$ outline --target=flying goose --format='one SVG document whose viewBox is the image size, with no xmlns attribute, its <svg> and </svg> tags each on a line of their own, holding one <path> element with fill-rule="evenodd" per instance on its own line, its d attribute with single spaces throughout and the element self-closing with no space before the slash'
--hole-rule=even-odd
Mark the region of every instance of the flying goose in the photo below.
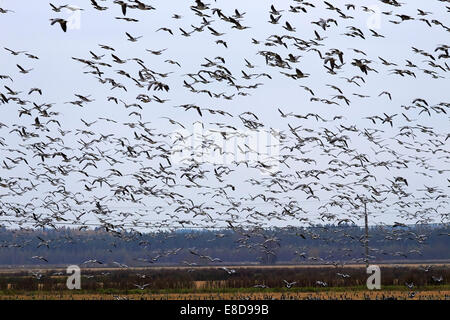
<svg viewBox="0 0 450 320">
<path fill-rule="evenodd" d="M 67 30 L 67 20 L 65 20 L 60 18 L 56 18 L 54 19 L 50 19 L 51 23 L 51 25 L 55 25 L 53 24 L 58 23 L 63 31 L 66 32 Z"/>
</svg>

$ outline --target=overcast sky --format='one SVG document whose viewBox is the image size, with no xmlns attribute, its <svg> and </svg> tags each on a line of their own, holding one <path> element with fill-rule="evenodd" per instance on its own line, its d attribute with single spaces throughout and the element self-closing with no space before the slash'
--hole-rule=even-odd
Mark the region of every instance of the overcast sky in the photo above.
<svg viewBox="0 0 450 320">
<path fill-rule="evenodd" d="M 267 130 L 289 131 L 288 122 L 293 126 L 304 125 L 315 130 L 325 126 L 336 132 L 337 123 L 321 123 L 311 119 L 301 122 L 280 117 L 279 108 L 285 113 L 292 112 L 298 114 L 316 113 L 327 119 L 343 115 L 342 125 L 384 129 L 380 137 L 388 139 L 399 133 L 399 127 L 410 124 L 401 116 L 403 105 L 410 105 L 415 98 L 424 98 L 432 105 L 450 101 L 448 72 L 438 72 L 443 78 L 435 79 L 415 68 L 416 78 L 390 74 L 391 67 L 383 66 L 378 56 L 397 64 L 399 69 L 405 69 L 406 59 L 424 69 L 432 69 L 426 62 L 427 58 L 413 52 L 413 47 L 438 55 L 434 51 L 437 46 L 448 43 L 449 32 L 437 25 L 429 27 L 422 21 L 406 21 L 400 24 L 392 24 L 389 20 L 400 21 L 398 17 L 378 13 L 391 11 L 395 14 L 404 14 L 419 18 L 417 8 L 431 12 L 426 18 L 448 23 L 449 15 L 442 1 L 408 1 L 399 8 L 376 1 L 358 1 L 356 11 L 344 9 L 347 1 L 330 1 L 355 19 L 342 20 L 334 11 L 328 10 L 322 1 L 311 1 L 317 8 L 308 8 L 308 14 L 288 12 L 289 6 L 302 5 L 293 1 L 275 1 L 275 8 L 283 10 L 279 25 L 268 24 L 271 1 L 209 1 L 211 7 L 221 8 L 224 15 L 232 15 L 236 9 L 245 14 L 240 24 L 251 27 L 244 30 L 231 29 L 230 25 L 208 11 L 213 29 L 226 33 L 220 37 L 213 36 L 208 30 L 183 38 L 179 28 L 189 31 L 195 26 L 200 26 L 202 18 L 194 14 L 190 7 L 195 1 L 148 1 L 156 10 L 146 11 L 128 10 L 127 16 L 140 20 L 136 23 L 114 19 L 123 16 L 119 6 L 111 1 L 98 1 L 99 5 L 110 7 L 107 11 L 94 10 L 89 1 L 52 1 L 56 6 L 66 4 L 83 8 L 82 12 L 74 12 L 64 9 L 59 13 L 53 12 L 47 2 L 19 0 L 0 0 L 0 7 L 14 12 L 0 15 L 0 74 L 11 75 L 15 81 L 0 80 L 0 92 L 6 93 L 3 84 L 23 93 L 24 100 L 29 88 L 40 87 L 44 93 L 42 97 L 32 96 L 35 103 L 55 103 L 54 110 L 61 113 L 58 119 L 66 130 L 75 130 L 82 127 L 81 118 L 89 122 L 104 116 L 124 122 L 136 120 L 128 115 L 131 111 L 106 100 L 108 96 L 115 96 L 131 104 L 139 93 L 154 94 L 169 101 L 163 104 L 154 103 L 146 104 L 141 112 L 143 122 L 150 121 L 155 131 L 170 134 L 181 128 L 169 124 L 163 117 L 170 117 L 185 125 L 187 132 L 194 132 L 194 121 L 202 120 L 206 129 L 216 129 L 210 122 L 224 122 L 246 131 L 237 115 L 248 110 L 256 114 Z M 212 98 L 205 94 L 193 93 L 183 87 L 183 80 L 192 82 L 187 73 L 198 73 L 207 59 L 213 60 L 218 56 L 225 58 L 225 65 L 242 84 L 263 83 L 258 89 L 249 91 L 247 96 L 239 95 L 224 82 L 196 87 L 235 96 L 230 100 Z M 289 34 L 308 41 L 315 38 L 314 31 L 327 38 L 319 48 L 323 53 L 335 47 L 344 52 L 345 65 L 338 75 L 328 75 L 316 51 L 297 51 L 294 46 L 263 46 L 266 39 L 273 34 Z M 115 48 L 115 54 L 122 59 L 141 58 L 148 68 L 160 73 L 173 72 L 163 81 L 171 86 L 168 93 L 137 88 L 132 81 L 113 73 L 117 70 L 125 70 L 136 77 L 139 66 L 131 60 L 124 65 L 113 64 L 109 51 L 102 50 L 97 44 L 103 44 Z M 102 85 L 92 74 L 82 73 L 90 70 L 71 58 L 92 59 L 89 51 L 106 56 L 101 60 L 113 65 L 105 76 L 112 76 L 127 86 L 128 92 Z M 286 70 L 266 66 L 264 57 L 257 53 L 262 50 L 275 51 L 285 59 L 289 53 L 301 56 L 298 63 L 291 65 L 311 75 L 307 79 L 292 80 L 279 72 L 294 73 L 294 69 Z M 448 171 L 428 177 L 415 173 L 418 169 L 413 164 L 410 169 L 400 171 L 407 174 L 411 190 L 419 189 L 424 185 L 440 187 L 448 194 Z M 257 189 L 244 181 L 252 176 L 261 180 L 269 176 L 257 172 L 250 175 L 240 167 L 226 182 L 240 187 L 236 197 L 254 194 Z M 434 113 L 430 116 L 416 113 L 419 122 L 444 136 L 449 133 L 449 115 Z M 33 118 L 18 115 L 19 105 L 0 105 L 0 122 L 10 125 L 15 124 L 31 125 Z M 299 85 L 309 86 L 319 98 L 330 99 L 338 93 L 326 84 L 338 86 L 352 102 L 349 107 L 341 100 L 339 106 L 310 101 L 311 95 Z M 209 115 L 199 118 L 195 111 L 185 111 L 174 106 L 191 103 L 207 108 L 225 110 L 236 116 L 232 119 Z M 124 126 L 99 122 L 91 129 L 98 133 L 132 137 L 134 131 Z M 317 166 L 291 162 L 292 168 L 279 167 L 286 174 L 302 168 L 324 169 L 329 159 L 322 159 L 318 149 L 304 156 L 317 159 Z M 388 223 L 399 220 L 395 210 L 373 208 L 374 221 Z M 364 117 L 397 113 L 393 128 L 386 124 L 379 128 Z M 379 73 L 371 72 L 366 76 L 350 63 L 355 58 L 365 58 L 373 61 L 371 65 Z M 150 199 L 141 204 L 115 203 L 112 207 L 138 208 L 166 205 L 163 200 Z M 352 148 L 357 148 L 360 153 L 373 154 L 367 140 L 352 134 Z M 443 155 L 427 153 L 430 166 L 449 170 L 449 161 L 438 157 Z M 90 96 L 96 101 L 81 108 L 64 102 L 76 100 L 75 93 Z M 214 199 L 205 199 L 194 190 L 186 189 L 182 193 L 197 203 L 213 203 Z M 339 23 L 325 31 L 310 22 L 334 17 Z M 294 195 L 314 217 L 317 213 L 314 201 L 306 200 L 303 193 Z M 50 25 L 51 18 L 68 19 L 74 23 L 64 34 L 58 24 Z M 12 128 L 0 129 L 10 148 L 20 143 L 17 135 L 7 134 Z M 273 79 L 262 77 L 249 81 L 241 78 L 241 70 L 250 73 L 269 73 Z M 349 31 L 348 26 L 355 26 L 364 32 L 366 39 L 348 37 L 342 34 Z M 38 56 L 40 60 L 31 60 L 23 55 L 15 56 L 6 51 L 3 46 L 17 51 L 23 50 Z M 395 175 L 395 170 L 373 169 L 380 182 Z M 339 77 L 364 76 L 366 82 L 359 87 Z M 67 177 L 67 185 L 82 190 L 78 177 Z M 72 147 L 81 136 L 68 135 L 64 142 Z M 259 200 L 255 205 L 269 212 L 275 208 Z M 25 167 L 19 166 L 10 175 L 26 176 Z M 13 200 L 24 203 L 37 194 L 31 193 Z M 297 31 L 292 33 L 281 28 L 287 20 Z M 32 71 L 28 74 L 19 74 L 16 64 Z M 126 32 L 136 37 L 143 36 L 136 42 L 127 41 Z M 154 50 L 166 49 L 162 55 L 152 55 L 145 49 Z M 372 37 L 369 28 L 373 28 L 386 38 Z M 257 66 L 253 69 L 245 68 L 245 59 Z M 129 163 L 120 167 L 126 170 L 138 166 Z M 392 102 L 386 95 L 378 96 L 384 90 L 392 94 Z M 228 49 L 215 41 L 219 39 L 226 41 Z M 155 32 L 162 27 L 170 28 L 174 35 L 162 30 Z M 352 95 L 354 93 L 371 96 L 365 99 Z M 375 12 L 363 12 L 362 5 L 370 8 Z M 221 183 L 209 181 L 211 187 L 219 187 Z M 166 63 L 168 59 L 176 61 L 182 66 Z M 449 138 L 441 148 L 449 150 Z M 252 44 L 252 38 L 262 41 L 259 45 Z M 362 50 L 368 56 L 355 52 L 352 48 Z M 182 15 L 181 19 L 172 19 L 173 14 Z M 372 158 L 381 161 L 383 153 Z M 323 193 L 324 200 L 333 195 Z M 280 222 L 270 221 L 266 225 L 274 225 Z M 405 156 L 416 154 L 412 149 Z"/>
</svg>

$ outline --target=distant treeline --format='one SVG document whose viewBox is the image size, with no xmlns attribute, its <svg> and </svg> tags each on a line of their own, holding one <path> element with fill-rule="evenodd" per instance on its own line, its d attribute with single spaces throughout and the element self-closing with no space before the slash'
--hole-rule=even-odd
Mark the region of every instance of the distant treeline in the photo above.
<svg viewBox="0 0 450 320">
<path fill-rule="evenodd" d="M 11 230 L 0 227 L 0 265 L 57 265 L 80 264 L 91 259 L 99 260 L 103 265 L 92 263 L 88 266 L 117 266 L 116 262 L 130 266 L 140 266 L 180 264 L 187 265 L 191 264 L 204 265 L 257 263 L 262 264 L 291 263 L 301 264 L 324 263 L 347 263 L 364 262 L 365 230 L 355 226 L 343 225 L 337 226 L 319 225 L 306 228 L 278 228 L 245 230 L 236 228 L 232 230 L 181 230 L 169 232 L 158 232 L 142 234 L 137 232 L 107 232 L 103 229 L 87 230 L 80 230 L 69 228 L 37 230 Z M 369 231 L 369 245 L 370 261 L 400 261 L 450 260 L 450 246 L 449 227 L 445 225 L 416 225 L 412 226 L 372 226 Z M 47 262 L 35 256 L 43 257 Z"/>
</svg>

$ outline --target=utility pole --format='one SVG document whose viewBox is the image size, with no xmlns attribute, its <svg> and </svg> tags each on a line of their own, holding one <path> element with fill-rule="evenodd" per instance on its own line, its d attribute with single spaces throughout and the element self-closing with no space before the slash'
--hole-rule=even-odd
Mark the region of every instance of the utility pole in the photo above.
<svg viewBox="0 0 450 320">
<path fill-rule="evenodd" d="M 364 205 L 365 225 L 365 253 L 366 267 L 370 266 L 369 265 L 369 248 L 368 244 L 369 238 L 368 217 L 367 210 L 367 204 L 365 200 L 364 202 L 363 201 Z"/>
</svg>

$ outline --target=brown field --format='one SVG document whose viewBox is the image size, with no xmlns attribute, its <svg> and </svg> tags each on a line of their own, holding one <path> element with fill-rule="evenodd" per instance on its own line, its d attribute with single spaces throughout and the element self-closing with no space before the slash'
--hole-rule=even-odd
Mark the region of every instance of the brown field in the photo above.
<svg viewBox="0 0 450 320">
<path fill-rule="evenodd" d="M 122 299 L 139 300 L 239 300 L 243 299 L 258 300 L 280 299 L 285 300 L 377 300 L 388 299 L 450 300 L 450 268 L 445 263 L 435 263 L 425 273 L 423 266 L 431 264 L 409 263 L 411 264 L 379 264 L 382 276 L 382 290 L 369 291 L 366 287 L 367 273 L 364 265 L 348 265 L 336 267 L 331 265 L 285 265 L 265 266 L 255 265 L 227 266 L 237 271 L 233 274 L 228 274 L 218 266 L 203 266 L 192 268 L 179 266 L 138 268 L 82 268 L 82 290 L 71 291 L 66 288 L 67 275 L 64 268 L 10 268 L 0 269 L 0 300 L 118 300 Z M 284 286 L 284 280 L 297 283 L 289 289 Z M 139 290 L 135 284 L 148 284 L 144 290 Z M 318 280 L 327 282 L 325 288 L 317 284 Z M 350 275 L 345 279 L 341 278 L 337 273 Z M 264 284 L 269 287 L 262 289 L 254 286 Z M 412 289 L 407 287 L 405 283 L 415 283 Z M 41 278 L 34 277 L 32 272 L 42 274 Z M 56 275 L 57 270 L 63 274 Z M 146 278 L 140 278 L 144 273 Z M 442 278 L 438 283 L 436 278 Z"/>
<path fill-rule="evenodd" d="M 450 290 L 429 291 L 417 292 L 414 297 L 409 297 L 409 292 L 401 291 L 394 291 L 380 290 L 378 291 L 355 291 L 333 292 L 293 292 L 295 293 L 283 292 L 237 293 L 199 293 L 177 294 L 82 294 L 60 293 L 36 293 L 24 294 L 0 295 L 0 300 L 273 300 L 271 299 L 280 300 L 450 300 Z"/>
</svg>

